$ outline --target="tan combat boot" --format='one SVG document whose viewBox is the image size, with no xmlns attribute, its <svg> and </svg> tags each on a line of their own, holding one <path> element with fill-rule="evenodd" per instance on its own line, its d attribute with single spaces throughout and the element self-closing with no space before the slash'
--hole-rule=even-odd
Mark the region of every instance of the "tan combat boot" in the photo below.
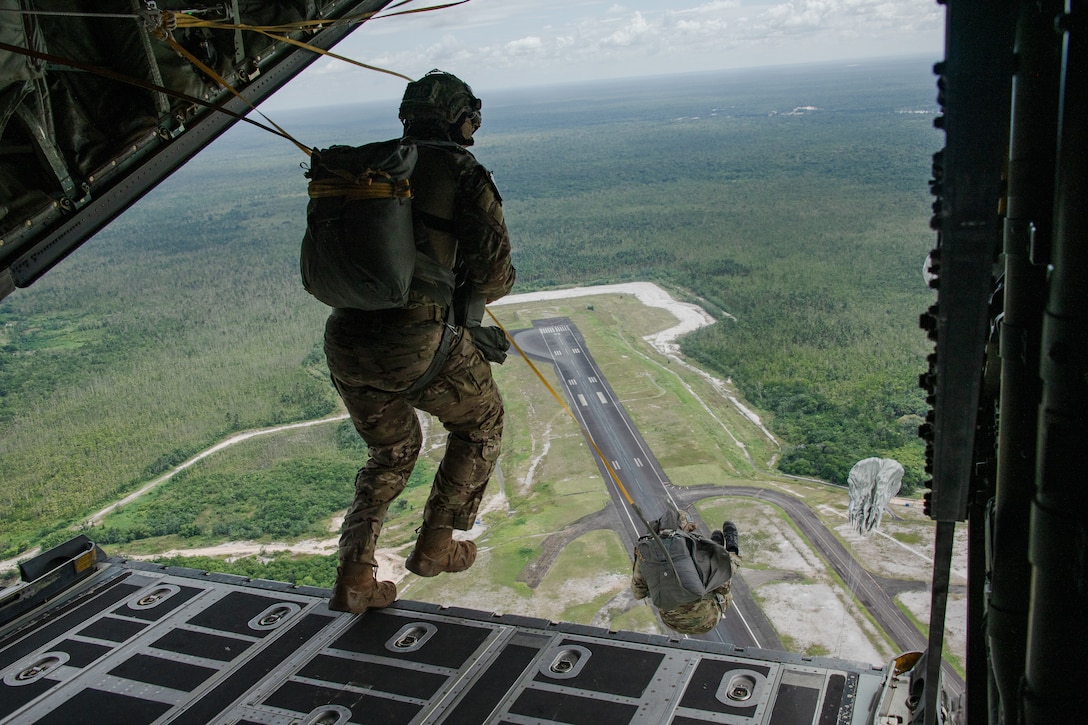
<svg viewBox="0 0 1088 725">
<path fill-rule="evenodd" d="M 330 610 L 361 614 L 367 610 L 387 607 L 395 601 L 397 595 L 395 583 L 388 581 L 377 581 L 374 574 L 376 567 L 371 565 L 352 561 L 343 561 L 337 571 L 337 576 L 328 605 Z"/>
<path fill-rule="evenodd" d="M 463 571 L 471 567 L 475 560 L 477 551 L 475 543 L 471 541 L 456 541 L 452 539 L 453 528 L 430 528 L 425 522 L 422 527 L 415 547 L 406 562 L 406 568 L 415 574 L 426 577 L 432 577 L 444 572 L 451 573 Z"/>
</svg>

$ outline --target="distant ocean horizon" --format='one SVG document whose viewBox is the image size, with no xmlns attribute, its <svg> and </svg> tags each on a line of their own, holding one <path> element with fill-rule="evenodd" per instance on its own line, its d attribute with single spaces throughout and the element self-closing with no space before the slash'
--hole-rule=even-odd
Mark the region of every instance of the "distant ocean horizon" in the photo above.
<svg viewBox="0 0 1088 725">
<path fill-rule="evenodd" d="M 500 119 L 504 111 L 557 103 L 603 105 L 652 92 L 660 98 L 712 95 L 730 91 L 747 95 L 767 83 L 778 88 L 793 83 L 800 90 L 837 81 L 844 85 L 852 83 L 870 87 L 883 81 L 900 84 L 911 78 L 928 78 L 934 99 L 936 95 L 932 66 L 939 58 L 923 55 L 866 58 L 803 64 L 793 64 L 682 72 L 541 84 L 517 88 L 476 89 L 484 102 L 485 124 L 489 115 L 497 112 Z M 274 118 L 290 122 L 327 124 L 348 121 L 369 125 L 392 116 L 395 123 L 398 98 L 380 98 L 305 108 L 269 110 Z"/>
</svg>

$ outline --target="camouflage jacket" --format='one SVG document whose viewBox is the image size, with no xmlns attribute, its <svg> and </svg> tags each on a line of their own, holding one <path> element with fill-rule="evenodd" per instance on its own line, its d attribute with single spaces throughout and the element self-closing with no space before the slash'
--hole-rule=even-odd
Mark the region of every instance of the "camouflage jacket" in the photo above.
<svg viewBox="0 0 1088 725">
<path fill-rule="evenodd" d="M 516 272 L 511 262 L 510 239 L 504 219 L 501 198 L 490 174 L 467 149 L 451 143 L 432 146 L 423 142 L 418 147 L 418 161 L 410 180 L 413 192 L 413 219 L 418 247 L 429 251 L 436 260 L 458 273 L 459 281 L 472 283 L 476 291 L 490 302 L 507 294 L 514 284 Z"/>
</svg>

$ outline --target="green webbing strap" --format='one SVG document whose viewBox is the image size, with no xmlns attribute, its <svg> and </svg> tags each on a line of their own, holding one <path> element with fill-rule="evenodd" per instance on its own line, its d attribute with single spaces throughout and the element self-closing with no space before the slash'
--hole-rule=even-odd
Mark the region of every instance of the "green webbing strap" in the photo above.
<svg viewBox="0 0 1088 725">
<path fill-rule="evenodd" d="M 457 328 L 452 323 L 452 307 L 448 305 L 440 343 L 434 357 L 426 370 L 404 393 L 411 395 L 421 392 L 431 384 L 446 363 L 455 338 L 458 333 Z"/>
</svg>

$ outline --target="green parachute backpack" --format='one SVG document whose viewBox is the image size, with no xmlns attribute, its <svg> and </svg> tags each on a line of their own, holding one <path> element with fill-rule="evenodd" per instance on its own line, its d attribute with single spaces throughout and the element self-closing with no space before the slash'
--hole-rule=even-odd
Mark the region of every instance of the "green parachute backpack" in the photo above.
<svg viewBox="0 0 1088 725">
<path fill-rule="evenodd" d="M 660 609 L 668 610 L 700 600 L 732 578 L 732 566 L 728 551 L 721 545 L 695 532 L 682 530 L 678 512 L 671 511 L 649 524 L 654 531 L 639 538 L 636 545 L 639 556 L 639 568 L 648 588 L 651 601 Z"/>
<path fill-rule="evenodd" d="M 307 227 L 301 244 L 300 271 L 304 287 L 310 294 L 331 307 L 377 310 L 403 307 L 411 289 L 419 290 L 444 306 L 450 303 L 454 282 L 453 272 L 416 247 L 412 218 L 410 178 L 418 156 L 415 143 L 409 139 L 395 139 L 356 147 L 338 146 L 312 151 L 308 190 Z"/>
</svg>

